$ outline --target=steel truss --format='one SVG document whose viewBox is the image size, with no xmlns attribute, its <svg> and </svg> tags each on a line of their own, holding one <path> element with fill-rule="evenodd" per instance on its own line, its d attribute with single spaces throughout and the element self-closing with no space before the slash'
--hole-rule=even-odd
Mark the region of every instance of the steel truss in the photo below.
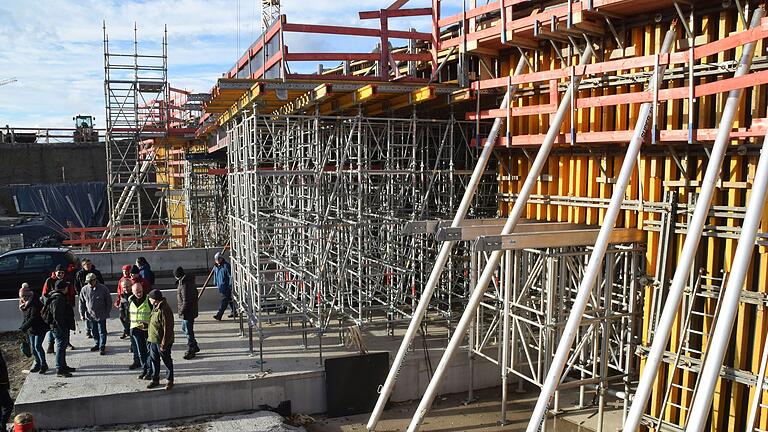
<svg viewBox="0 0 768 432">
<path fill-rule="evenodd" d="M 281 316 L 301 321 L 303 331 L 311 327 L 320 336 L 332 326 L 387 324 L 408 319 L 428 275 L 439 244 L 430 236 L 414 232 L 409 227 L 413 221 L 450 216 L 462 195 L 478 150 L 469 146 L 477 124 L 452 120 L 388 119 L 362 117 L 264 116 L 250 111 L 237 122 L 227 123 L 228 171 L 234 295 L 262 340 L 265 335 L 261 322 Z M 454 310 L 459 312 L 468 288 L 466 259 L 456 257 L 432 303 L 437 317 L 449 323 Z M 473 216 L 496 213 L 494 173 L 483 177 L 484 187 L 492 190 L 476 199 Z"/>
<path fill-rule="evenodd" d="M 229 231 L 226 225 L 229 209 L 226 193 L 227 189 L 227 176 L 217 174 L 226 170 L 226 161 L 222 160 L 209 158 L 203 148 L 203 153 L 187 152 L 184 167 L 184 196 L 186 212 L 186 224 L 188 247 L 215 247 L 227 244 L 229 240 Z"/>
</svg>

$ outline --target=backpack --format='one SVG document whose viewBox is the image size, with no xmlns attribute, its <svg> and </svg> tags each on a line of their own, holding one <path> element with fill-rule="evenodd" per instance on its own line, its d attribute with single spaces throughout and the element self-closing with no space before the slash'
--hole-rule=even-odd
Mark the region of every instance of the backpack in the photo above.
<svg viewBox="0 0 768 432">
<path fill-rule="evenodd" d="M 49 325 L 55 325 L 55 320 L 53 312 L 52 303 L 52 296 L 47 298 L 41 311 L 41 316 L 43 320 Z"/>
</svg>

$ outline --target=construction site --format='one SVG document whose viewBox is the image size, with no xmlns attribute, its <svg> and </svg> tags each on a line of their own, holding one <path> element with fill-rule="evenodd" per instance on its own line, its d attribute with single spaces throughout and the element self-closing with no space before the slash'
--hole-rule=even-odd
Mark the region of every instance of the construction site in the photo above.
<svg viewBox="0 0 768 432">
<path fill-rule="evenodd" d="M 750 0 L 382 0 L 378 9 L 356 10 L 358 21 L 345 26 L 295 22 L 281 11 L 280 0 L 260 0 L 262 31 L 209 89 L 183 90 L 168 75 L 168 37 L 154 43 L 161 51 L 142 50 L 142 32 L 135 29 L 133 48 L 124 52 L 110 43 L 110 24 L 103 24 L 105 128 L 95 129 L 92 118 L 78 117 L 65 140 L 103 150 L 105 174 L 104 203 L 98 224 L 74 217 L 56 222 L 65 246 L 119 275 L 116 256 L 147 256 L 161 274 L 199 256 L 199 274 L 207 274 L 213 251 L 224 250 L 232 268 L 232 293 L 239 314 L 223 331 L 211 320 L 201 322 L 199 333 L 210 330 L 208 356 L 180 371 L 177 390 L 146 396 L 119 374 L 88 376 L 59 389 L 30 373 L 15 405 L 36 415 L 40 427 L 54 429 L 145 422 L 241 412 L 289 402 L 290 410 L 322 419 L 306 431 L 398 430 L 511 431 L 768 431 L 768 32 L 766 4 Z M 340 37 L 364 40 L 370 49 L 358 53 L 339 45 L 331 52 L 297 52 L 287 40 Z M 56 133 L 0 128 L 0 146 L 40 145 Z M 201 311 L 218 308 L 215 287 L 201 295 Z M 20 197 L 38 194 L 11 184 L 13 200 L 21 216 Z M 461 410 L 459 423 L 439 422 L 453 410 Z M 109 409 L 119 402 L 133 411 L 120 415 Z"/>
</svg>

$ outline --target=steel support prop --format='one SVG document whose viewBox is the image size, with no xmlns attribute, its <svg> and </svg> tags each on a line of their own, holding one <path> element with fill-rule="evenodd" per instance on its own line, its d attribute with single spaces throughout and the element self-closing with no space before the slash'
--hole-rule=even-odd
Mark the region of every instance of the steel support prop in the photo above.
<svg viewBox="0 0 768 432">
<path fill-rule="evenodd" d="M 605 214 L 599 233 L 582 279 L 552 362 L 549 368 L 538 399 L 527 428 L 528 432 L 537 431 L 544 420 L 552 398 L 559 384 L 564 367 L 565 368 L 572 345 L 578 331 L 591 292 L 602 266 L 603 261 L 618 215 L 622 212 L 621 208 L 629 182 L 633 173 L 636 160 L 644 141 L 644 137 L 651 111 L 652 103 L 643 103 L 640 109 L 633 136 L 627 148 L 618 178 L 614 187 L 610 203 Z M 665 54 L 671 50 L 676 34 L 673 27 L 666 33 L 660 53 Z M 665 70 L 665 66 L 659 65 L 649 83 L 649 87 L 655 87 Z"/>
<path fill-rule="evenodd" d="M 673 278 L 668 291 L 662 314 L 654 333 L 653 341 L 640 377 L 639 383 L 623 428 L 626 432 L 637 430 L 665 351 L 695 255 L 710 208 L 714 192 L 720 173 L 725 151 L 729 144 L 731 131 L 743 89 L 730 90 L 721 118 L 719 129 L 711 153 L 694 212 L 689 222 L 686 238 L 680 253 Z M 751 65 L 755 46 L 754 41 L 744 45 L 738 67 L 733 77 L 738 77 L 748 74 Z M 762 8 L 757 8 L 752 17 L 750 28 L 758 27 L 764 12 Z"/>
<path fill-rule="evenodd" d="M 381 389 L 376 405 L 366 426 L 369 431 L 375 430 L 376 426 L 393 390 L 398 374 L 411 343 L 420 327 L 423 318 L 427 311 L 433 293 L 439 281 L 443 269 L 449 257 L 454 242 L 446 241 L 441 246 L 438 256 L 426 285 L 421 293 L 421 297 L 407 329 L 384 384 Z M 486 142 L 480 155 L 451 225 L 451 227 L 458 227 L 468 212 L 477 187 L 493 152 L 502 122 L 502 118 L 497 118 L 494 122 Z M 518 87 L 515 84 L 506 94 L 500 105 L 500 109 L 506 108 Z M 522 74 L 527 63 L 522 54 L 515 70 L 515 76 Z"/>
<path fill-rule="evenodd" d="M 504 251 L 494 251 L 491 255 L 469 300 L 465 310 L 434 373 L 408 428 L 410 432 L 417 431 L 434 399 L 450 360 L 464 339 L 469 324 L 493 276 Z M 532 165 L 529 172 L 501 233 L 503 235 L 511 233 L 521 217 L 529 197 L 539 179 L 540 174 L 545 164 L 556 137 L 558 136 L 562 122 L 570 107 L 571 93 L 578 90 L 583 68 L 578 69 L 579 74 L 574 77 L 561 101 L 557 111 L 551 120 L 549 129 Z M 593 53 L 592 46 L 588 43 L 580 59 L 579 66 L 584 66 L 591 60 Z"/>
<path fill-rule="evenodd" d="M 714 391 L 726 352 L 731 341 L 730 337 L 739 306 L 740 298 L 747 272 L 752 260 L 756 237 L 766 199 L 766 189 L 768 189 L 768 134 L 763 144 L 748 203 L 745 216 L 725 290 L 722 296 L 720 312 L 710 339 L 711 343 L 699 377 L 699 382 L 692 404 L 686 431 L 699 432 L 703 431 L 708 419 Z M 755 397 L 758 401 L 762 394 L 762 385 L 755 391 Z"/>
</svg>

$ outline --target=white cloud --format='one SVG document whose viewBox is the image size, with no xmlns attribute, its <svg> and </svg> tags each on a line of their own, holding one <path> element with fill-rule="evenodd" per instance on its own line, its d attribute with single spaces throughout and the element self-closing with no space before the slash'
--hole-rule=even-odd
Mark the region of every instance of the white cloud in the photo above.
<svg viewBox="0 0 768 432">
<path fill-rule="evenodd" d="M 89 114 L 97 116 L 97 126 L 104 127 L 103 52 L 102 22 L 106 20 L 111 50 L 132 51 L 134 22 L 138 26 L 139 49 L 159 52 L 163 31 L 167 24 L 169 43 L 169 78 L 172 86 L 197 91 L 208 91 L 219 76 L 233 65 L 238 56 L 260 32 L 260 6 L 256 0 L 135 0 L 131 1 L 55 0 L 40 2 L 18 1 L 0 1 L 0 78 L 16 77 L 19 82 L 0 87 L 0 125 L 39 127 L 69 127 L 75 114 Z M 360 22 L 357 11 L 379 9 L 388 6 L 392 0 L 358 0 L 352 3 L 339 0 L 283 0 L 282 10 L 290 22 L 377 27 L 378 23 L 373 20 Z M 377 44 L 376 38 L 327 37 L 320 35 L 286 37 L 291 52 L 324 51 L 368 52 Z M 427 32 L 430 24 L 422 18 L 400 18 L 390 28 L 404 29 L 414 27 Z M 443 10 L 452 13 L 460 9 L 462 0 L 443 0 Z M 425 7 L 430 5 L 430 0 L 412 0 L 408 7 Z"/>
</svg>

